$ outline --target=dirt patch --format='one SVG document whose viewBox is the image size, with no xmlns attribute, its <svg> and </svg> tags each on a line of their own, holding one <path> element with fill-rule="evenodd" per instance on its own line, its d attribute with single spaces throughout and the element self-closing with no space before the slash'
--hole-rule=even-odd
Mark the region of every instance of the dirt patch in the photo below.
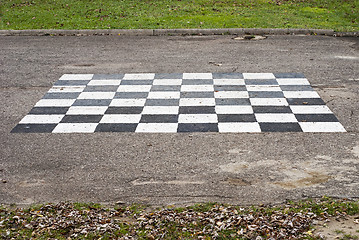
<svg viewBox="0 0 359 240">
<path fill-rule="evenodd" d="M 228 178 L 225 182 L 225 183 L 235 185 L 242 186 L 246 186 L 251 185 L 253 184 L 249 181 L 244 179 L 238 178 Z"/>
<path fill-rule="evenodd" d="M 41 186 L 47 183 L 46 182 L 44 179 L 31 179 L 33 180 L 22 181 L 17 184 L 21 187 L 34 187 Z"/>
<path fill-rule="evenodd" d="M 331 176 L 317 172 L 308 172 L 308 173 L 310 176 L 299 179 L 294 181 L 280 182 L 275 182 L 274 184 L 282 187 L 288 189 L 292 189 L 297 188 L 310 186 L 327 182 L 328 180 L 332 178 Z"/>
<path fill-rule="evenodd" d="M 315 228 L 314 234 L 319 236 L 323 238 L 324 239 L 359 239 L 359 215 L 355 215 L 357 216 L 350 216 L 345 219 L 336 219 L 334 218 L 329 221 L 322 222 L 318 222 Z"/>
</svg>

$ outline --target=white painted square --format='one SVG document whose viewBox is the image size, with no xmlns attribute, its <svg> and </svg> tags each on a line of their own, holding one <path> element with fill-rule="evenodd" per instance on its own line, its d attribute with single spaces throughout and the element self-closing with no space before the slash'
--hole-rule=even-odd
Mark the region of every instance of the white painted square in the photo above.
<svg viewBox="0 0 359 240">
<path fill-rule="evenodd" d="M 115 92 L 83 92 L 79 95 L 78 99 L 113 99 L 114 95 L 115 97 Z"/>
<path fill-rule="evenodd" d="M 300 127 L 302 128 L 303 132 L 346 132 L 345 128 L 338 122 L 299 122 Z"/>
<path fill-rule="evenodd" d="M 110 104 L 110 106 L 115 106 L 119 107 L 126 106 L 144 106 L 146 101 L 146 99 L 113 99 Z"/>
<path fill-rule="evenodd" d="M 179 106 L 145 106 L 142 112 L 142 114 L 178 114 L 179 110 Z"/>
<path fill-rule="evenodd" d="M 135 132 L 139 132 L 158 133 L 177 133 L 178 123 L 139 123 L 137 127 Z"/>
<path fill-rule="evenodd" d="M 27 115 L 18 123 L 23 124 L 55 124 L 60 122 L 64 116 L 65 115 Z"/>
<path fill-rule="evenodd" d="M 217 91 L 219 92 L 214 92 L 215 99 L 216 98 L 249 98 L 248 92 L 246 91 Z"/>
<path fill-rule="evenodd" d="M 153 81 L 153 85 L 175 85 L 177 86 L 182 84 L 182 79 L 156 79 Z"/>
<path fill-rule="evenodd" d="M 257 113 L 259 114 L 255 114 L 255 116 L 258 122 L 262 122 L 277 123 L 296 122 L 297 122 L 297 120 L 294 114 L 286 113 L 265 113 L 261 114 Z"/>
<path fill-rule="evenodd" d="M 292 105 L 290 107 L 293 113 L 298 114 L 331 114 L 332 112 L 327 106 L 323 105 Z"/>
<path fill-rule="evenodd" d="M 243 73 L 244 80 L 245 79 L 275 79 L 275 77 L 273 73 Z"/>
<path fill-rule="evenodd" d="M 57 93 L 62 92 L 66 93 L 73 92 L 81 92 L 85 89 L 86 85 L 79 85 L 77 86 L 54 86 L 47 92 L 52 93 Z"/>
<path fill-rule="evenodd" d="M 218 123 L 219 132 L 261 132 L 261 130 L 258 122 L 244 122 L 242 123 Z"/>
<path fill-rule="evenodd" d="M 107 114 L 109 115 L 104 115 L 101 120 L 100 123 L 139 123 L 141 118 L 141 114 Z"/>
<path fill-rule="evenodd" d="M 214 85 L 245 85 L 244 79 L 214 79 L 213 82 L 214 80 Z"/>
<path fill-rule="evenodd" d="M 95 130 L 98 124 L 99 123 L 59 123 L 54 129 L 52 132 L 55 133 L 93 133 Z"/>
<path fill-rule="evenodd" d="M 215 106 L 215 99 L 213 98 L 181 98 L 180 101 L 179 105 L 182 106 Z"/>
<path fill-rule="evenodd" d="M 65 74 L 61 76 L 59 80 L 90 80 L 92 79 L 94 74 Z"/>
<path fill-rule="evenodd" d="M 105 80 L 92 80 L 86 85 L 91 86 L 102 86 L 107 85 L 105 86 L 112 85 L 120 85 L 121 81 L 122 80 L 115 79 L 113 80 L 107 79 Z"/>
<path fill-rule="evenodd" d="M 212 79 L 212 73 L 183 73 L 183 79 Z"/>
<path fill-rule="evenodd" d="M 120 85 L 117 90 L 117 92 L 149 92 L 152 86 L 153 85 Z"/>
<path fill-rule="evenodd" d="M 254 106 L 288 106 L 288 103 L 286 99 L 284 98 L 250 98 L 251 105 Z"/>
<path fill-rule="evenodd" d="M 181 88 L 181 92 L 213 92 L 214 90 L 214 89 L 213 85 L 182 85 Z"/>
<path fill-rule="evenodd" d="M 105 106 L 71 106 L 68 110 L 66 114 L 67 115 L 103 115 L 107 109 L 109 107 Z"/>
<path fill-rule="evenodd" d="M 248 91 L 282 91 L 280 87 L 277 85 L 248 85 L 246 86 L 247 90 Z"/>
<path fill-rule="evenodd" d="M 217 114 L 253 114 L 253 110 L 252 106 L 239 106 L 233 105 L 229 106 L 225 105 L 218 105 L 214 107 Z"/>
<path fill-rule="evenodd" d="M 155 74 L 153 73 L 132 73 L 130 74 L 125 74 L 123 80 L 153 80 L 155 76 Z"/>
<path fill-rule="evenodd" d="M 36 103 L 35 107 L 68 107 L 72 105 L 75 101 L 75 99 L 41 99 Z"/>
<path fill-rule="evenodd" d="M 175 92 L 167 91 L 165 92 L 149 92 L 148 99 L 179 99 L 180 97 L 180 92 Z"/>
<path fill-rule="evenodd" d="M 178 122 L 181 123 L 218 123 L 218 119 L 216 114 L 180 114 L 179 117 Z"/>
<path fill-rule="evenodd" d="M 287 98 L 320 98 L 320 97 L 317 92 L 313 91 L 283 91 L 284 96 Z"/>
<path fill-rule="evenodd" d="M 278 78 L 276 79 L 279 85 L 310 85 L 309 81 L 305 78 Z"/>
</svg>

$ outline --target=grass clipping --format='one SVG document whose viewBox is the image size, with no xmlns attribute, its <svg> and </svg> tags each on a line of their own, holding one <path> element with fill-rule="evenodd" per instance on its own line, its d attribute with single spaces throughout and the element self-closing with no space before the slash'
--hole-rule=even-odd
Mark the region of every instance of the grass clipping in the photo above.
<svg viewBox="0 0 359 240">
<path fill-rule="evenodd" d="M 47 204 L 28 208 L 0 207 L 0 238 L 5 239 L 47 239 L 51 238 L 62 239 L 183 239 L 313 239 L 322 239 L 313 233 L 313 224 L 318 221 L 328 221 L 334 218 L 346 218 L 350 215 L 359 214 L 359 201 L 339 200 L 324 197 L 320 199 L 291 202 L 277 206 L 243 207 L 212 203 L 200 204 L 181 208 L 169 207 L 154 210 L 144 206 L 135 205 L 107 208 L 97 204 L 86 204 L 62 202 L 57 204 Z"/>
</svg>

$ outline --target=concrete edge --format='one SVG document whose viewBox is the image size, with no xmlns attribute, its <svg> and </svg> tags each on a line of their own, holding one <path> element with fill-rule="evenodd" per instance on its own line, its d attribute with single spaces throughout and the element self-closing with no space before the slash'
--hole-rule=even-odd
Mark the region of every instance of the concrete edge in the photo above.
<svg viewBox="0 0 359 240">
<path fill-rule="evenodd" d="M 218 29 L 112 29 L 68 30 L 51 29 L 39 30 L 0 30 L 0 36 L 74 36 L 97 35 L 113 35 L 136 36 L 152 36 L 175 35 L 320 35 L 342 37 L 359 37 L 359 32 L 335 32 L 334 30 L 318 29 L 279 29 L 257 28 L 222 28 Z"/>
</svg>

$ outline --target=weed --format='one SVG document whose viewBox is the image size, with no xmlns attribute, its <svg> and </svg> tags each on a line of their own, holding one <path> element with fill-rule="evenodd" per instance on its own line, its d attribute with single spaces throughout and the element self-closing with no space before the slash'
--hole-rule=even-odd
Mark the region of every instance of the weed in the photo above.
<svg viewBox="0 0 359 240">
<path fill-rule="evenodd" d="M 212 209 L 216 204 L 217 203 L 213 203 L 209 202 L 209 203 L 200 204 L 196 204 L 192 206 L 188 207 L 188 209 L 190 209 L 196 212 L 206 212 Z"/>
<path fill-rule="evenodd" d="M 83 203 L 75 202 L 77 203 L 73 203 L 74 207 L 74 209 L 79 210 L 83 210 L 96 209 L 100 209 L 104 207 L 100 204 L 96 203 Z"/>
</svg>

